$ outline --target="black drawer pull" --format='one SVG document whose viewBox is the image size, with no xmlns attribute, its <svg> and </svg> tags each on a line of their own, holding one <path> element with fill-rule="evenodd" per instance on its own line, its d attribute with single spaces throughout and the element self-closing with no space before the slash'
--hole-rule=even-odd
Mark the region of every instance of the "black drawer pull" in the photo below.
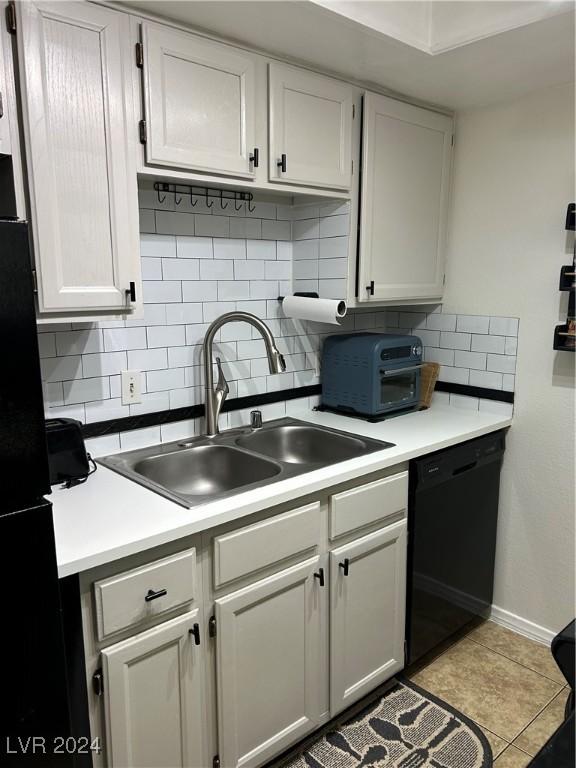
<svg viewBox="0 0 576 768">
<path fill-rule="evenodd" d="M 319 586 L 321 587 L 325 587 L 324 570 L 323 568 L 319 568 L 319 571 L 314 573 L 314 578 L 317 578 L 319 581 Z"/>
<path fill-rule="evenodd" d="M 191 629 L 189 630 L 189 634 L 193 636 L 195 645 L 199 646 L 201 642 L 199 624 L 195 623 Z"/>
<path fill-rule="evenodd" d="M 126 294 L 130 301 L 134 303 L 135 301 L 136 303 L 136 286 L 134 281 L 129 282 L 129 289 L 126 290 Z"/>
<path fill-rule="evenodd" d="M 250 155 L 249 158 L 250 162 L 252 163 L 254 168 L 258 168 L 259 166 L 259 148 L 256 147 Z"/>
<path fill-rule="evenodd" d="M 287 158 L 286 154 L 282 154 L 280 159 L 277 163 L 277 165 L 280 169 L 282 173 L 286 173 L 287 167 Z"/>
<path fill-rule="evenodd" d="M 149 590 L 144 598 L 146 602 L 150 602 L 156 599 L 167 595 L 167 589 L 162 589 L 157 591 Z"/>
<path fill-rule="evenodd" d="M 343 571 L 343 575 L 348 577 L 349 573 L 349 558 L 345 558 L 344 561 L 339 563 L 339 569 L 340 567 Z"/>
</svg>

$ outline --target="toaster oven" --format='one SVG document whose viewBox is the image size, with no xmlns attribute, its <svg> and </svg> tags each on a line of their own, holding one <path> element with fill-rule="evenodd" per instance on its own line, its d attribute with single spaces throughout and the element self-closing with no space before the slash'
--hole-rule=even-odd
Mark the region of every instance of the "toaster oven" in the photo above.
<svg viewBox="0 0 576 768">
<path fill-rule="evenodd" d="M 326 338 L 322 352 L 322 406 L 333 410 L 374 417 L 401 410 L 416 408 L 420 398 L 420 377 L 422 362 L 422 342 L 417 336 L 365 332 L 367 333 L 333 335 Z"/>
</svg>

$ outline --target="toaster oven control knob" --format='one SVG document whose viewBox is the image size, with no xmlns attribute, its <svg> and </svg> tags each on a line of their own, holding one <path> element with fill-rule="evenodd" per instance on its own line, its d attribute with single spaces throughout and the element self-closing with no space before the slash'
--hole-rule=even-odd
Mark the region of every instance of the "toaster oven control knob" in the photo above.
<svg viewBox="0 0 576 768">
<path fill-rule="evenodd" d="M 422 346 L 419 344 L 414 344 L 412 348 L 412 355 L 418 357 L 420 357 L 422 353 Z"/>
</svg>

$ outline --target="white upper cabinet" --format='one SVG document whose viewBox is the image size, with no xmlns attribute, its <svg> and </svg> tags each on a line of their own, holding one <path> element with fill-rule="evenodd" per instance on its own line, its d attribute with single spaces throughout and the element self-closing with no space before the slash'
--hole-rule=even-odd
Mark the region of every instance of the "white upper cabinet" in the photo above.
<svg viewBox="0 0 576 768">
<path fill-rule="evenodd" d="M 255 61 L 251 56 L 229 46 L 155 24 L 142 23 L 142 35 L 144 50 L 144 97 L 147 126 L 146 159 L 147 163 L 211 173 L 250 177 L 254 176 L 255 122 Z"/>
<path fill-rule="evenodd" d="M 364 97 L 362 175 L 359 258 L 359 301 L 406 301 L 438 300 L 442 298 L 444 278 L 444 260 L 453 122 L 450 117 L 368 92 Z"/>
<path fill-rule="evenodd" d="M 353 88 L 345 83 L 301 69 L 272 62 L 269 66 L 269 181 L 307 186 L 347 190 L 351 187 L 352 158 Z"/>
<path fill-rule="evenodd" d="M 17 29 L 28 180 L 40 312 L 53 313 L 91 311 L 130 312 L 130 283 L 139 299 L 141 292 L 135 154 L 126 115 L 133 115 L 131 88 L 126 88 L 126 69 L 132 64 L 128 16 L 97 5 L 81 2 L 30 2 L 16 3 L 18 18 Z"/>
<path fill-rule="evenodd" d="M 330 554 L 331 600 L 330 696 L 332 717 L 402 669 L 404 664 L 405 605 L 406 593 L 406 521 L 402 520 L 334 550 Z"/>
</svg>

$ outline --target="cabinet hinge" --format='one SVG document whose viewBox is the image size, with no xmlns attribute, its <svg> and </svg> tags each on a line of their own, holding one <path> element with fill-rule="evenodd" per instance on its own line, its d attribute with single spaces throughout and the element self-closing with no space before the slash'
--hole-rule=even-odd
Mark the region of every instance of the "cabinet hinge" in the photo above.
<svg viewBox="0 0 576 768">
<path fill-rule="evenodd" d="M 140 42 L 136 42 L 135 46 L 136 66 L 141 69 L 143 68 L 144 59 L 143 58 L 143 44 Z"/>
<path fill-rule="evenodd" d="M 212 764 L 213 768 L 220 768 L 221 762 L 219 756 L 220 755 L 215 755 L 213 758 Z"/>
<path fill-rule="evenodd" d="M 147 144 L 147 124 L 145 119 L 139 121 L 139 139 L 142 144 Z"/>
<path fill-rule="evenodd" d="M 98 669 L 94 674 L 92 678 L 92 683 L 93 691 L 96 696 L 102 696 L 104 689 L 104 682 L 102 669 Z"/>
<path fill-rule="evenodd" d="M 208 631 L 209 637 L 213 638 L 216 637 L 217 633 L 217 625 L 215 616 L 211 616 L 209 620 L 208 625 Z"/>
<path fill-rule="evenodd" d="M 355 119 L 355 104 L 353 104 L 352 107 L 352 118 Z"/>
<path fill-rule="evenodd" d="M 38 289 L 37 272 L 34 268 L 32 271 L 33 289 L 34 293 L 38 295 Z"/>
<path fill-rule="evenodd" d="M 16 19 L 15 4 L 11 2 L 6 7 L 6 16 L 7 28 L 10 34 L 16 34 L 17 26 Z"/>
</svg>

